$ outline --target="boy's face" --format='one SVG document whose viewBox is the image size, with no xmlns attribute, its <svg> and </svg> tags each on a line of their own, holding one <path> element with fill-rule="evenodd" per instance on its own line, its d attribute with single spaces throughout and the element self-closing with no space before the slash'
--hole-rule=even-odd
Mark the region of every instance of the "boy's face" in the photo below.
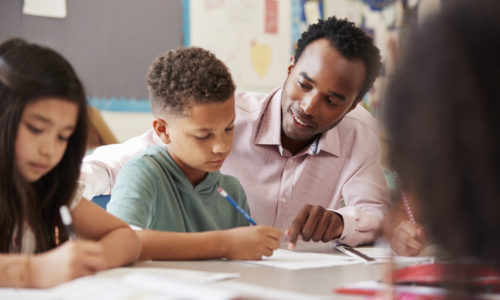
<svg viewBox="0 0 500 300">
<path fill-rule="evenodd" d="M 196 104 L 191 107 L 188 116 L 182 116 L 170 117 L 165 121 L 165 134 L 162 135 L 156 124 L 155 129 L 164 142 L 167 144 L 167 149 L 174 160 L 194 185 L 198 183 L 203 179 L 207 172 L 213 172 L 219 170 L 232 148 L 233 143 L 235 111 L 234 96 L 231 96 L 227 101 L 221 102 L 205 104 Z M 158 120 L 154 122 L 162 122 Z"/>
</svg>

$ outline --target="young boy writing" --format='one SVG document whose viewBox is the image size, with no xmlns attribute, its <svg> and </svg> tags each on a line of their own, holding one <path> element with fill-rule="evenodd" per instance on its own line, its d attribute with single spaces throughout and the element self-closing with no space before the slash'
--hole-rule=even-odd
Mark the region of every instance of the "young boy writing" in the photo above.
<svg viewBox="0 0 500 300">
<path fill-rule="evenodd" d="M 141 259 L 193 259 L 222 257 L 232 259 L 260 259 L 262 255 L 270 256 L 275 248 L 279 248 L 280 230 L 265 226 L 249 226 L 249 221 L 217 193 L 220 186 L 242 207 L 248 211 L 245 193 L 236 178 L 222 174 L 218 171 L 232 148 L 235 113 L 234 98 L 235 87 L 227 67 L 212 54 L 204 49 L 194 47 L 171 50 L 153 62 L 147 78 L 152 110 L 154 115 L 153 129 L 165 145 L 152 147 L 138 157 L 128 162 L 119 173 L 107 210 L 136 228 L 144 229 L 137 231 L 143 244 Z"/>
</svg>

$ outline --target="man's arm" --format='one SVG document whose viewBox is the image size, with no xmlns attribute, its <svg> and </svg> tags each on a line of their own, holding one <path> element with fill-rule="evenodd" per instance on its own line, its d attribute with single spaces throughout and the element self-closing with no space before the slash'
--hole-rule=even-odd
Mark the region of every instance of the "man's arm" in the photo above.
<svg viewBox="0 0 500 300">
<path fill-rule="evenodd" d="M 295 218 L 291 226 L 287 231 L 290 245 L 293 248 L 300 234 L 304 240 L 325 241 L 337 239 L 341 242 L 351 246 L 372 242 L 381 233 L 384 218 L 388 211 L 389 205 L 389 195 L 384 175 L 378 162 L 379 156 L 377 135 L 369 132 L 363 136 L 363 143 L 357 144 L 358 148 L 362 146 L 373 151 L 359 151 L 352 153 L 358 166 L 353 173 L 345 176 L 349 177 L 343 184 L 341 192 L 346 206 L 335 210 L 317 206 L 305 205 Z"/>
</svg>

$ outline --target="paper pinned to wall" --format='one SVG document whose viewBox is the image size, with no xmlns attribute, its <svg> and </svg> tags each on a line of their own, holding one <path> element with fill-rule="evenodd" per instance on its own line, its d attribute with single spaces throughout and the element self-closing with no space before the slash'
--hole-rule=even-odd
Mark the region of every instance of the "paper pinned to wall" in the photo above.
<svg viewBox="0 0 500 300">
<path fill-rule="evenodd" d="M 67 11 L 66 0 L 24 0 L 23 13 L 29 15 L 57 18 L 67 18 Z"/>
</svg>

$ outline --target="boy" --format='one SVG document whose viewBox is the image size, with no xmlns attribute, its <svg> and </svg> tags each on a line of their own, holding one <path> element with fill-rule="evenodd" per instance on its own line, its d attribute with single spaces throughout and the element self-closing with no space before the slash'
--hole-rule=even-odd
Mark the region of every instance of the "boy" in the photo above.
<svg viewBox="0 0 500 300">
<path fill-rule="evenodd" d="M 137 229 L 143 245 L 141 259 L 200 259 L 205 258 L 260 259 L 262 255 L 270 256 L 275 248 L 279 248 L 280 230 L 264 226 L 248 227 L 249 222 L 216 191 L 219 186 L 229 193 L 242 208 L 249 210 L 245 194 L 237 179 L 218 172 L 232 147 L 235 112 L 234 99 L 234 84 L 227 67 L 212 54 L 204 49 L 193 47 L 173 50 L 159 57 L 153 63 L 147 77 L 151 105 L 154 116 L 153 127 L 157 135 L 166 146 L 155 146 L 129 162 L 120 171 L 107 210 Z"/>
</svg>

